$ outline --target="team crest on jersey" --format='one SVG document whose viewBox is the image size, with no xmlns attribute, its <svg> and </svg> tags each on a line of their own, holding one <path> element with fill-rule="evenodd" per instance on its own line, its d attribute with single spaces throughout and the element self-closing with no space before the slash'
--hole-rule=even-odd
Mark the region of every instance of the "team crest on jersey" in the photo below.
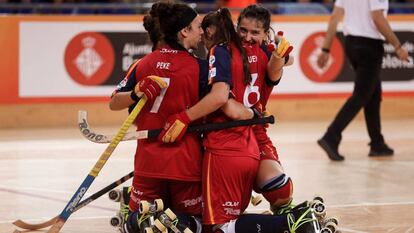
<svg viewBox="0 0 414 233">
<path fill-rule="evenodd" d="M 117 90 L 119 90 L 124 87 L 126 86 L 128 79 L 128 77 L 125 77 L 117 86 Z"/>
<path fill-rule="evenodd" d="M 209 64 L 212 65 L 214 64 L 215 60 L 215 56 L 213 55 L 212 54 L 209 58 Z"/>
</svg>

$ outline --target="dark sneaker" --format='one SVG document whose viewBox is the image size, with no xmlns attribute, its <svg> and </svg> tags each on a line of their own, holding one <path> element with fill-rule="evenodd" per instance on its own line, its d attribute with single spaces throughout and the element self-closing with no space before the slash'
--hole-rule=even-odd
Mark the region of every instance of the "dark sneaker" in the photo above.
<svg viewBox="0 0 414 233">
<path fill-rule="evenodd" d="M 291 233 L 319 233 L 321 228 L 312 208 L 308 207 L 303 207 L 301 208 L 294 208 L 291 213 L 290 212 L 287 216 L 289 231 Z"/>
<path fill-rule="evenodd" d="M 394 150 L 384 143 L 380 146 L 371 146 L 371 148 L 369 152 L 369 156 L 372 157 L 393 156 L 392 155 L 394 154 Z"/>
<path fill-rule="evenodd" d="M 338 147 L 336 144 L 336 146 L 331 143 L 329 143 L 324 137 L 320 139 L 317 142 L 321 147 L 327 154 L 330 159 L 334 161 L 343 161 L 345 158 L 341 155 L 339 153 L 337 147 Z"/>
</svg>

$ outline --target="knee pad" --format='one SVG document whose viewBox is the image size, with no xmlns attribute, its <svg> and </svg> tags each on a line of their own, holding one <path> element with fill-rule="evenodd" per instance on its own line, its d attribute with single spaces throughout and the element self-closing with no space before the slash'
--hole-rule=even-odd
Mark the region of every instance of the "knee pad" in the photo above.
<svg viewBox="0 0 414 233">
<path fill-rule="evenodd" d="M 270 180 L 264 185 L 261 188 L 260 186 L 262 194 L 271 205 L 275 205 L 279 206 L 285 204 L 290 201 L 292 196 L 293 190 L 293 184 L 290 178 L 284 174 L 281 174 L 281 175 Z"/>
</svg>

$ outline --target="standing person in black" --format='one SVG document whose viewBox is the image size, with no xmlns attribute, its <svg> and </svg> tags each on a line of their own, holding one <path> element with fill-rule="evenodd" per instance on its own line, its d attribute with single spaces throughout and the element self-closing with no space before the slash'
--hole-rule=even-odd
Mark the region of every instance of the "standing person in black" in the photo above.
<svg viewBox="0 0 414 233">
<path fill-rule="evenodd" d="M 343 156 L 339 154 L 338 147 L 341 140 L 341 133 L 363 107 L 364 113 L 369 136 L 371 140 L 369 156 L 392 156 L 394 152 L 385 142 L 384 138 L 381 132 L 380 109 L 382 90 L 381 85 L 380 74 L 384 50 L 383 43 L 385 38 L 388 42 L 394 46 L 396 55 L 402 60 L 407 60 L 408 54 L 406 49 L 402 48 L 400 42 L 392 30 L 386 18 L 389 3 L 388 0 L 337 0 L 330 18 L 327 34 L 322 48 L 322 52 L 318 58 L 318 66 L 321 68 L 327 64 L 329 57 L 329 50 L 336 32 L 337 25 L 341 18 L 344 17 L 343 25 L 345 37 L 345 51 L 355 72 L 355 83 L 353 92 L 336 116 L 334 120 L 318 143 L 327 154 L 331 160 L 338 161 L 344 160 Z"/>
</svg>

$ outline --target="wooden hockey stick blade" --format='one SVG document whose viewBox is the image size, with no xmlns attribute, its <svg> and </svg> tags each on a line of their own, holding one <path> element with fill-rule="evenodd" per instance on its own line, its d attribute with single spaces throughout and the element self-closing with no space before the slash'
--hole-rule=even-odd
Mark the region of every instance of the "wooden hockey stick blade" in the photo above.
<svg viewBox="0 0 414 233">
<path fill-rule="evenodd" d="M 132 124 L 141 110 L 144 106 L 147 100 L 144 94 L 144 97 L 139 100 L 137 104 L 122 125 L 115 136 L 105 150 L 101 155 L 96 163 L 67 204 L 59 215 L 58 219 L 47 232 L 50 233 L 58 233 L 72 213 L 84 195 L 92 184 L 94 180 L 99 174 L 101 170 L 108 160 L 117 146 L 125 135 L 128 129 Z"/>
<path fill-rule="evenodd" d="M 78 125 L 79 129 L 84 137 L 90 141 L 97 143 L 110 143 L 113 138 L 116 135 L 109 135 L 99 134 L 95 132 L 90 128 L 89 123 L 87 119 L 87 112 L 85 111 L 79 111 L 78 114 Z M 141 131 L 136 131 L 132 132 L 127 132 L 122 140 L 123 141 L 133 140 L 137 140 L 137 138 L 146 138 L 146 133 Z"/>
<path fill-rule="evenodd" d="M 234 127 L 251 125 L 258 124 L 266 124 L 268 123 L 273 124 L 275 120 L 273 116 L 268 117 L 251 119 L 247 120 L 241 120 L 233 121 L 218 123 L 213 123 L 194 126 L 190 126 L 187 132 L 195 132 L 210 131 L 224 129 Z M 97 143 L 109 143 L 114 136 L 115 135 L 108 135 L 100 134 L 92 130 L 89 125 L 87 118 L 87 111 L 78 111 L 78 121 L 79 129 L 84 137 L 90 141 Z M 143 130 L 132 132 L 128 132 L 122 140 L 123 141 L 142 139 L 150 138 L 154 138 L 158 136 L 162 129 L 155 129 L 153 130 Z"/>
<path fill-rule="evenodd" d="M 48 227 L 55 223 L 59 216 L 55 216 L 55 217 L 45 222 L 37 224 L 33 224 L 27 223 L 21 220 L 20 219 L 13 222 L 14 225 L 20 228 L 28 230 L 36 230 Z"/>
<path fill-rule="evenodd" d="M 123 183 L 133 177 L 133 172 L 128 173 L 128 174 L 117 180 L 93 194 L 89 197 L 82 201 L 75 207 L 73 212 L 74 212 L 82 208 L 110 191 Z M 60 216 L 57 216 L 45 222 L 37 224 L 31 224 L 23 221 L 19 219 L 12 223 L 16 226 L 23 229 L 30 230 L 36 230 L 48 227 L 55 223 L 57 219 Z"/>
</svg>

